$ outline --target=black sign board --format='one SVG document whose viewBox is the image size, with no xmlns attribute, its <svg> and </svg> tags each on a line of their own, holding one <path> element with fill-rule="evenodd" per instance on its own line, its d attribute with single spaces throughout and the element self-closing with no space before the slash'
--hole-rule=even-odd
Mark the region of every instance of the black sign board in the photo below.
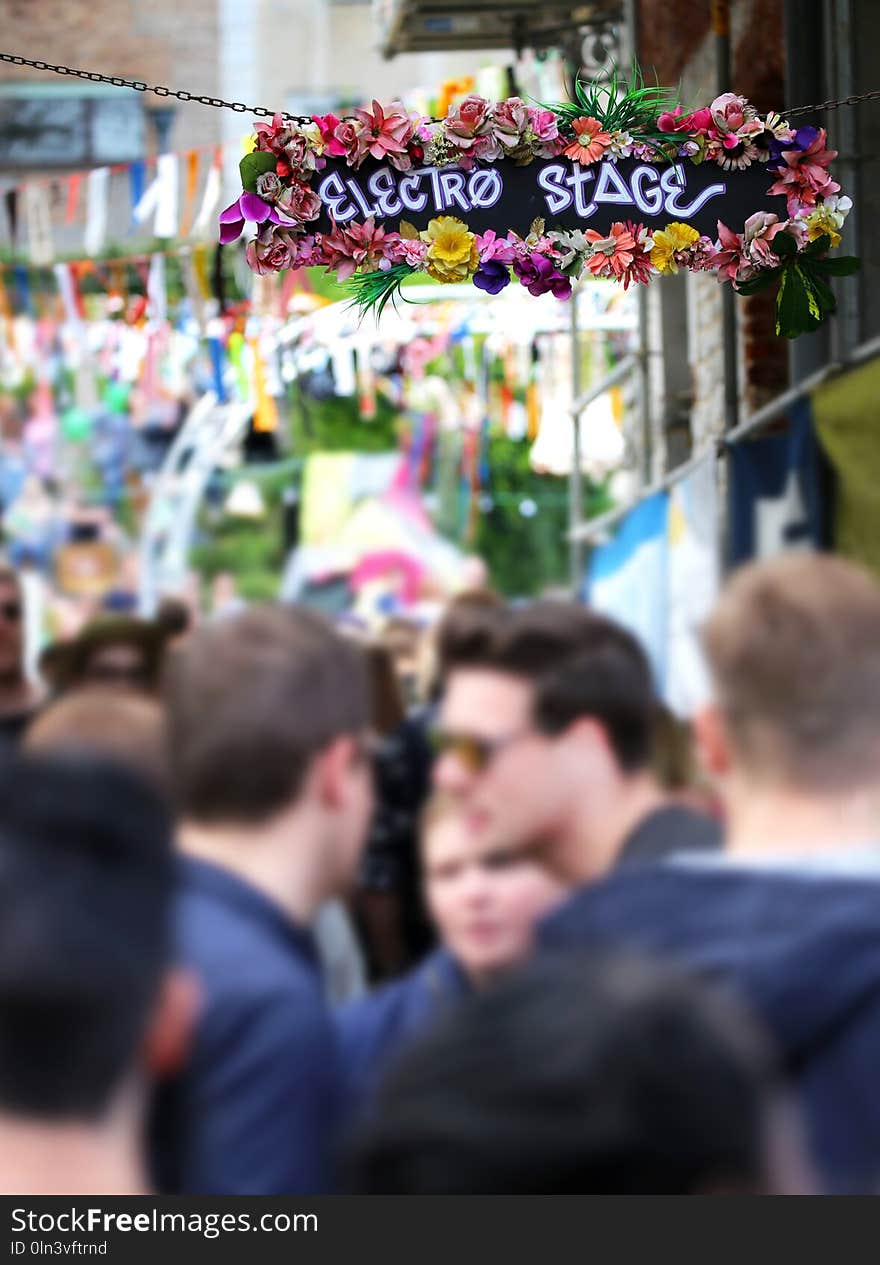
<svg viewBox="0 0 880 1265">
<path fill-rule="evenodd" d="M 655 165 L 634 159 L 599 162 L 586 166 L 561 158 L 517 166 L 510 158 L 466 171 L 457 167 L 417 168 L 405 173 L 369 158 L 356 172 L 340 159 L 330 159 L 313 181 L 324 208 L 313 228 L 329 233 L 333 220 L 340 226 L 372 217 L 394 231 L 403 219 L 421 230 L 436 216 L 447 215 L 462 219 L 471 231 L 481 234 L 492 228 L 502 237 L 510 230 L 525 236 L 536 217 L 545 220 L 547 228 L 594 230 L 606 234 L 613 222 L 630 220 L 656 230 L 674 221 L 687 223 L 714 240 L 719 219 L 735 232 L 741 232 L 747 217 L 762 210 L 787 219 L 786 198 L 767 194 L 774 178 L 761 164 L 727 172 L 714 163 L 693 164 L 689 160 Z"/>
</svg>

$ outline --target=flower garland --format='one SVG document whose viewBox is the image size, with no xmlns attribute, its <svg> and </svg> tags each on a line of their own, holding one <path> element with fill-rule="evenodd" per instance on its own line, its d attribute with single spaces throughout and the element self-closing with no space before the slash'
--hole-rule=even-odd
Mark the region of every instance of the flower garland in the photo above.
<svg viewBox="0 0 880 1265">
<path fill-rule="evenodd" d="M 421 272 L 441 282 L 470 282 L 495 295 L 515 279 L 533 295 L 571 296 L 573 282 L 586 275 L 614 280 L 626 287 L 680 271 L 709 272 L 744 295 L 778 283 L 777 332 L 792 337 L 816 328 L 836 305 L 827 277 L 855 272 L 855 258 L 827 258 L 827 250 L 840 244 L 842 227 L 852 204 L 827 171 L 837 152 L 828 148 L 825 129 L 792 127 L 776 113 L 761 117 L 744 97 L 727 91 L 703 109 L 686 114 L 662 88 L 646 87 L 636 68 L 628 84 L 576 84 L 576 101 L 547 107 L 529 105 L 517 96 L 494 104 L 472 93 L 438 122 L 413 116 L 398 102 L 384 108 L 376 101 L 343 120 L 329 113 L 304 126 L 287 124 L 281 116 L 257 124 L 253 150 L 240 162 L 244 191 L 220 216 L 220 242 L 234 241 L 250 220 L 258 229 L 245 251 L 248 265 L 258 274 L 321 265 L 347 281 L 360 308 L 380 312 L 408 277 Z M 437 215 L 421 232 L 404 220 L 391 232 L 373 217 L 332 227 L 330 232 L 309 231 L 323 209 L 311 182 L 330 156 L 356 170 L 370 157 L 398 170 L 455 167 L 466 172 L 506 158 L 523 167 L 537 160 L 563 157 L 582 167 L 629 158 L 658 165 L 671 162 L 714 163 L 727 172 L 762 164 L 772 181 L 767 193 L 786 197 L 787 220 L 762 210 L 748 217 L 740 234 L 719 221 L 714 239 L 677 220 L 653 231 L 632 220 L 616 221 L 604 235 L 592 229 L 553 229 L 537 218 L 525 238 L 513 232 L 476 234 L 456 215 Z"/>
</svg>

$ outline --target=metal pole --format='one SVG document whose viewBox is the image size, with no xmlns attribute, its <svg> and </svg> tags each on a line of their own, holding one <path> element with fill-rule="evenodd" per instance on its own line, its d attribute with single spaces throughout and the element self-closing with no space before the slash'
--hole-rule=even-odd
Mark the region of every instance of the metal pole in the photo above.
<svg viewBox="0 0 880 1265">
<path fill-rule="evenodd" d="M 573 429 L 572 435 L 571 468 L 569 476 L 569 544 L 570 586 L 573 599 L 577 599 L 581 587 L 583 575 L 583 545 L 579 535 L 582 522 L 583 500 L 580 432 L 581 410 L 576 408 L 572 412 L 571 422 Z M 578 291 L 575 287 L 570 302 L 570 326 L 572 369 L 572 393 L 574 401 L 579 401 L 581 394 L 581 353 L 578 316 Z"/>
<path fill-rule="evenodd" d="M 735 296 L 731 285 L 722 286 L 722 328 L 724 383 L 724 414 L 725 430 L 731 430 L 738 424 L 739 414 L 737 327 Z M 719 95 L 730 90 L 730 0 L 711 0 L 711 18 L 715 49 L 716 91 Z"/>
<path fill-rule="evenodd" d="M 648 311 L 647 287 L 637 285 L 638 354 L 639 360 L 639 374 L 638 381 L 641 452 L 640 472 L 642 485 L 646 486 L 650 482 L 653 472 L 653 439 L 651 422 L 649 362 Z M 625 23 L 629 38 L 630 61 L 638 62 L 640 43 L 640 20 L 637 0 L 626 0 L 624 12 Z"/>
</svg>

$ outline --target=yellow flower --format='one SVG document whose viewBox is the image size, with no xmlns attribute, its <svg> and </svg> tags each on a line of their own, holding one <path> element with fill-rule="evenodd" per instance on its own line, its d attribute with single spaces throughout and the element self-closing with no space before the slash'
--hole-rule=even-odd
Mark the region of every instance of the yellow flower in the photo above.
<svg viewBox="0 0 880 1265">
<path fill-rule="evenodd" d="M 441 216 L 430 221 L 427 229 L 421 235 L 422 239 L 430 244 L 426 257 L 426 270 L 431 277 L 442 282 L 458 282 L 466 280 L 477 270 L 479 260 L 475 236 L 459 218 L 448 216 Z"/>
<path fill-rule="evenodd" d="M 244 137 L 242 141 L 242 149 L 245 154 L 256 151 L 257 139 L 256 133 L 251 135 Z"/>
<path fill-rule="evenodd" d="M 841 235 L 837 230 L 836 218 L 822 208 L 819 208 L 806 217 L 809 241 L 813 241 L 827 233 L 832 247 L 838 247 L 842 240 Z"/>
<path fill-rule="evenodd" d="M 661 273 L 669 275 L 679 272 L 674 256 L 675 252 L 685 249 L 699 239 L 699 232 L 691 226 L 678 222 L 670 222 L 665 229 L 653 233 L 654 245 L 650 255 L 651 264 Z"/>
</svg>

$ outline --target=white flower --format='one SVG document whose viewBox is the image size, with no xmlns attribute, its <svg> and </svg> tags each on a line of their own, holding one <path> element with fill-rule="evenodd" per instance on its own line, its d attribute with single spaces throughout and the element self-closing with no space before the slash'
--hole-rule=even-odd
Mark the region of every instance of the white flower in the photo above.
<svg viewBox="0 0 880 1265">
<path fill-rule="evenodd" d="M 574 230 L 568 231 L 556 230 L 550 232 L 548 236 L 561 252 L 558 260 L 560 268 L 564 270 L 572 265 L 578 257 L 591 253 L 592 248 L 581 230 Z"/>
<path fill-rule="evenodd" d="M 615 162 L 620 158 L 630 157 L 633 152 L 633 139 L 627 131 L 611 131 L 610 136 L 610 141 L 605 150 L 602 158 Z"/>
</svg>

